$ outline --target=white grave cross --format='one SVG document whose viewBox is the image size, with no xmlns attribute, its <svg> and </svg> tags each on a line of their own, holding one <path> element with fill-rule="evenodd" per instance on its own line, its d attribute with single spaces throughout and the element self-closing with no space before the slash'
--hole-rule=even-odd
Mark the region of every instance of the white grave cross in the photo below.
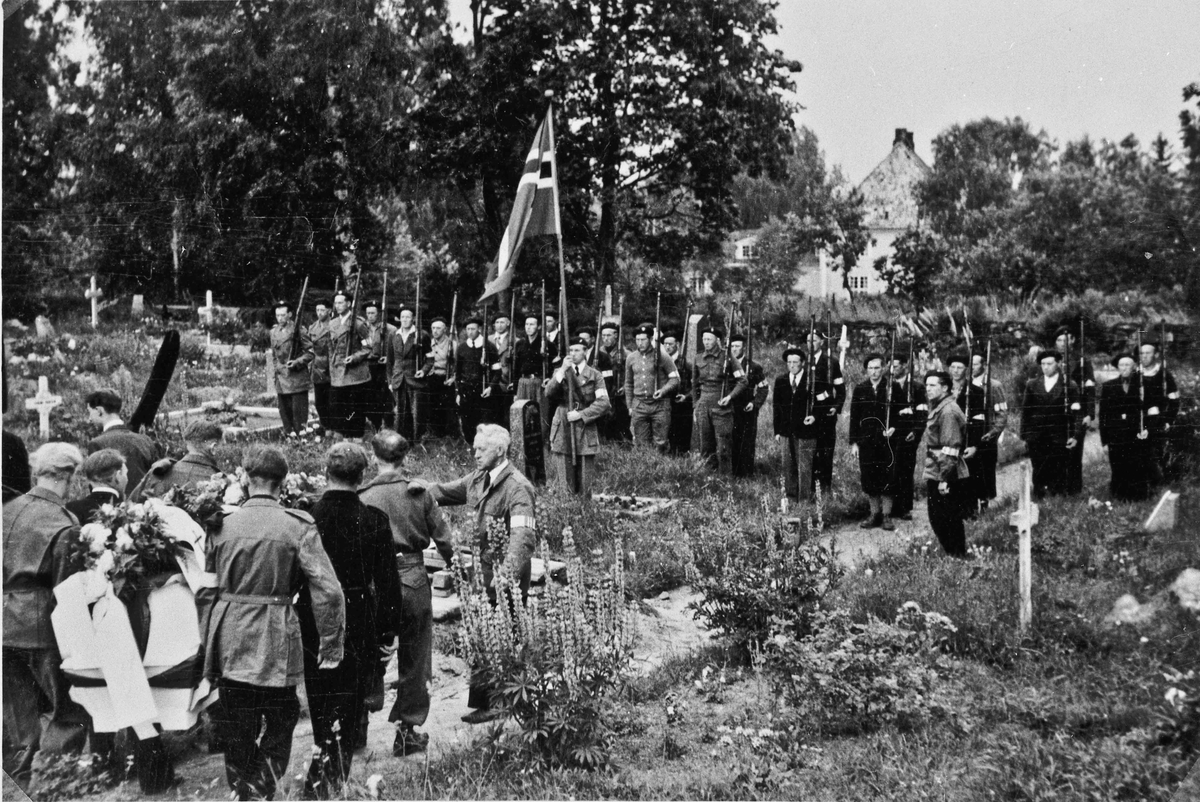
<svg viewBox="0 0 1200 802">
<path fill-rule="evenodd" d="M 199 309 L 198 312 L 205 323 L 211 326 L 213 322 L 214 305 L 213 302 L 213 294 L 211 290 L 206 292 L 206 306 Z"/>
<path fill-rule="evenodd" d="M 1019 590 L 1020 594 L 1019 621 L 1021 632 L 1026 634 L 1032 622 L 1032 598 L 1031 594 L 1032 576 L 1031 539 L 1032 527 L 1039 522 L 1039 506 L 1033 502 L 1032 469 L 1030 461 L 1026 460 L 1021 464 L 1022 476 L 1022 489 L 1018 509 L 1010 515 L 1010 525 L 1017 527 L 1019 539 Z"/>
<path fill-rule="evenodd" d="M 90 299 L 91 303 L 91 324 L 93 328 L 98 328 L 99 299 L 103 296 L 103 291 L 97 287 L 96 275 L 92 275 L 90 281 L 90 288 L 85 293 L 85 298 Z"/>
<path fill-rule="evenodd" d="M 50 435 L 50 415 L 52 410 L 62 404 L 62 397 L 49 393 L 48 380 L 44 375 L 38 378 L 38 393 L 33 397 L 25 400 L 25 405 L 27 410 L 36 410 L 39 414 L 40 436 L 47 441 Z"/>
</svg>

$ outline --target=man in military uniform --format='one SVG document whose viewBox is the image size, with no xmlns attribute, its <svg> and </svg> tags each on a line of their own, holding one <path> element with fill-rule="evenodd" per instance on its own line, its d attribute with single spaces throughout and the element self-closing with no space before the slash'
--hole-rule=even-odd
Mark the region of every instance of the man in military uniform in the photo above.
<svg viewBox="0 0 1200 802">
<path fill-rule="evenodd" d="M 1064 357 L 1063 371 L 1080 390 L 1082 409 L 1082 422 L 1075 446 L 1071 450 L 1068 458 L 1069 476 L 1067 486 L 1067 492 L 1074 495 L 1083 491 L 1083 456 L 1086 434 L 1096 414 L 1096 386 L 1093 366 L 1090 359 L 1086 358 L 1078 349 L 1075 333 L 1079 327 L 1060 326 L 1055 333 L 1056 338 L 1055 347 Z"/>
<path fill-rule="evenodd" d="M 247 450 L 242 465 L 249 478 L 249 496 L 242 506 L 227 515 L 220 530 L 213 536 L 208 557 L 209 571 L 216 574 L 217 590 L 208 621 L 205 654 L 205 675 L 219 683 L 223 714 L 218 726 L 222 729 L 227 781 L 239 799 L 272 798 L 277 780 L 288 768 L 293 731 L 301 710 L 295 691 L 305 672 L 299 619 L 291 600 L 304 587 L 308 587 L 319 645 L 319 667 L 333 669 L 342 661 L 346 606 L 341 586 L 310 514 L 280 506 L 278 499 L 289 466 L 280 449 L 256 444 Z"/>
<path fill-rule="evenodd" d="M 752 476 L 755 470 L 755 462 L 759 412 L 768 397 L 768 385 L 762 366 L 752 360 L 745 350 L 745 335 L 736 334 L 731 336 L 730 355 L 746 374 L 747 387 L 743 393 L 730 401 L 733 412 L 732 459 L 734 476 Z"/>
<path fill-rule="evenodd" d="M 673 332 L 668 332 L 662 340 L 666 355 L 672 358 L 680 377 L 676 391 L 671 400 L 671 421 L 668 439 L 669 443 L 669 452 L 674 455 L 688 454 L 691 446 L 693 417 L 691 390 L 691 370 L 680 348 L 679 338 Z"/>
<path fill-rule="evenodd" d="M 813 331 L 808 339 L 810 359 L 810 369 L 829 386 L 833 403 L 824 408 L 824 414 L 818 417 L 818 437 L 814 463 L 814 482 L 820 482 L 823 495 L 828 495 L 832 487 L 833 463 L 837 438 L 838 416 L 843 410 L 846 399 L 846 389 L 840 363 L 832 356 L 832 352 L 826 348 L 824 338 L 818 331 Z"/>
<path fill-rule="evenodd" d="M 783 452 L 784 487 L 787 498 L 793 502 L 812 500 L 813 492 L 813 461 L 818 430 L 816 424 L 822 406 L 815 401 L 816 387 L 806 355 L 801 348 L 789 347 L 782 354 L 788 370 L 776 378 L 773 390 L 773 425 L 776 442 L 785 440 Z"/>
<path fill-rule="evenodd" d="M 1170 457 L 1169 444 L 1172 429 L 1180 408 L 1180 396 L 1175 379 L 1165 368 L 1161 362 L 1160 343 L 1152 339 L 1142 342 L 1140 353 L 1140 374 L 1145 390 L 1147 408 L 1146 415 L 1146 428 L 1149 433 L 1151 482 L 1156 485 L 1163 482 Z"/>
<path fill-rule="evenodd" d="M 1099 430 L 1102 444 L 1108 451 L 1111 469 L 1110 493 L 1115 500 L 1132 501 L 1145 500 L 1149 494 L 1149 481 L 1151 476 L 1149 432 L 1146 428 L 1146 409 L 1141 398 L 1141 377 L 1134 370 L 1137 360 L 1132 354 L 1124 353 L 1113 358 L 1112 365 L 1118 369 L 1119 375 L 1103 384 L 1099 402 Z"/>
<path fill-rule="evenodd" d="M 53 441 L 42 446 L 30 457 L 34 487 L 3 506 L 3 769 L 25 791 L 29 793 L 34 759 L 38 753 L 79 753 L 85 746 L 89 719 L 82 707 L 70 699 L 50 616 L 55 604 L 53 588 L 73 573 L 72 551 L 79 538 L 79 522 L 64 506 L 72 477 L 84 458 L 77 446 Z"/>
<path fill-rule="evenodd" d="M 706 328 L 701 335 L 704 351 L 698 355 L 692 370 L 692 391 L 694 411 L 693 441 L 692 448 L 723 474 L 732 476 L 732 438 L 733 428 L 732 399 L 747 389 L 747 379 L 744 372 L 732 361 L 721 347 L 719 335 L 714 328 Z"/>
<path fill-rule="evenodd" d="M 951 395 L 966 419 L 966 437 L 963 459 L 969 475 L 960 496 L 964 504 L 964 518 L 973 519 L 978 515 L 979 500 L 984 493 L 979 481 L 981 470 L 978 465 L 983 437 L 987 429 L 985 390 L 969 381 L 969 365 L 972 357 L 965 351 L 954 351 L 947 358 L 947 370 L 952 379 Z"/>
<path fill-rule="evenodd" d="M 311 377 L 313 385 L 314 402 L 322 427 L 327 430 L 333 430 L 333 419 L 330 400 L 331 394 L 330 363 L 330 307 L 325 301 L 318 301 L 315 306 L 316 320 L 307 328 L 307 334 L 312 346 L 313 360 L 311 364 Z"/>
<path fill-rule="evenodd" d="M 369 360 L 371 352 L 370 332 L 365 321 L 356 315 L 346 294 L 341 291 L 334 296 L 335 316 L 330 324 L 330 353 L 331 407 L 335 425 L 334 430 L 346 437 L 362 437 L 369 402 L 370 380 Z"/>
<path fill-rule="evenodd" d="M 610 409 L 609 395 L 601 373 L 585 363 L 585 344 L 581 338 L 575 337 L 569 345 L 569 363 L 556 371 L 546 389 L 546 401 L 554 410 L 550 439 L 551 452 L 559 456 L 563 477 L 569 490 L 589 500 L 595 471 L 595 456 L 599 449 L 599 435 L 597 423 Z"/>
<path fill-rule="evenodd" d="M 216 447 L 223 441 L 224 429 L 217 423 L 202 417 L 190 422 L 183 433 L 187 453 L 179 460 L 164 459 L 155 463 L 137 488 L 130 493 L 130 499 L 138 503 L 149 497 L 161 497 L 174 486 L 195 486 L 199 483 L 209 481 L 214 474 L 221 472 L 215 457 Z"/>
<path fill-rule="evenodd" d="M 389 334 L 387 354 L 388 362 L 388 383 L 395 396 L 396 429 L 412 442 L 419 442 L 425 435 L 429 411 L 422 404 L 421 394 L 424 380 L 416 375 L 424 361 L 423 355 L 429 351 L 429 337 L 415 328 L 413 310 L 401 309 L 399 313 L 399 326 Z"/>
<path fill-rule="evenodd" d="M 500 426 L 483 423 L 476 433 L 473 448 L 476 470 L 457 480 L 433 486 L 430 491 L 440 506 L 466 505 L 475 511 L 474 537 L 478 547 L 482 581 L 493 604 L 497 603 L 501 591 L 506 596 L 514 581 L 520 586 L 522 605 L 528 592 L 531 573 L 531 558 L 537 543 L 534 486 L 508 461 L 509 433 Z M 462 717 L 465 722 L 475 724 L 495 718 L 499 713 L 491 709 L 490 699 L 491 689 L 477 665 L 471 679 L 468 705 L 475 710 Z M 500 521 L 508 528 L 508 542 L 503 554 L 496 554 L 489 541 L 489 525 Z"/>
<path fill-rule="evenodd" d="M 448 417 L 452 412 L 450 400 L 453 396 L 453 343 L 447 332 L 447 323 L 444 317 L 435 317 L 430 324 L 431 339 L 420 368 L 415 375 L 424 382 L 419 404 L 427 410 L 427 433 L 435 438 L 450 435 Z"/>
<path fill-rule="evenodd" d="M 930 411 L 923 439 L 925 458 L 923 477 L 926 483 L 929 523 L 945 552 L 950 556 L 966 558 L 967 554 L 963 518 L 964 503 L 958 498 L 962 481 L 967 478 L 967 469 L 961 458 L 966 436 L 966 422 L 962 412 L 954 402 L 951 393 L 952 380 L 947 372 L 934 371 L 927 374 L 925 381 L 926 396 Z"/>
<path fill-rule="evenodd" d="M 479 424 L 488 420 L 492 396 L 499 391 L 501 373 L 498 354 L 493 344 L 482 335 L 482 319 L 471 317 L 466 324 L 466 339 L 457 349 L 454 372 L 457 407 L 463 437 L 470 443 Z"/>
<path fill-rule="evenodd" d="M 425 749 L 429 735 L 414 729 L 425 724 L 430 708 L 429 684 L 432 680 L 433 629 L 431 591 L 422 553 L 432 542 L 448 566 L 454 554 L 451 532 L 432 494 L 425 483 L 411 479 L 404 469 L 404 460 L 410 448 L 409 442 L 398 433 L 385 431 L 376 435 L 370 443 L 379 467 L 379 473 L 358 491 L 362 502 L 385 513 L 390 524 L 397 568 L 402 587 L 397 659 L 397 697 L 389 715 L 397 730 L 393 748 L 393 755 L 402 756 Z"/>
<path fill-rule="evenodd" d="M 1069 493 L 1069 450 L 1076 444 L 1082 417 L 1082 402 L 1078 387 L 1062 374 L 1060 368 L 1061 354 L 1051 348 L 1040 352 L 1038 362 L 1042 375 L 1026 382 L 1022 406 L 1022 436 L 1028 445 L 1033 472 L 1034 493 L 1040 498 L 1048 494 L 1059 495 Z"/>
<path fill-rule="evenodd" d="M 972 357 L 972 385 L 979 387 L 983 397 L 983 409 L 985 416 L 983 431 L 975 458 L 976 477 L 974 482 L 980 510 L 987 510 L 991 500 L 996 498 L 996 475 L 1000 437 L 1007 426 L 1008 408 L 1005 391 L 1001 382 L 991 378 L 984 355 L 975 353 Z"/>
<path fill-rule="evenodd" d="M 312 383 L 309 367 L 314 361 L 313 344 L 308 334 L 301 329 L 298 339 L 296 335 L 296 324 L 291 318 L 288 302 L 281 300 L 275 303 L 276 324 L 272 328 L 269 335 L 273 358 L 275 388 L 283 431 L 288 436 L 299 434 L 306 427 L 309 415 L 308 396 Z"/>
<path fill-rule="evenodd" d="M 872 352 L 862 362 L 868 378 L 854 388 L 850 409 L 849 438 L 852 455 L 859 459 L 862 491 L 867 495 L 870 506 L 870 517 L 861 523 L 860 527 L 866 529 L 879 527 L 891 532 L 895 527 L 892 518 L 893 491 L 892 482 L 897 446 L 895 440 L 901 400 L 899 390 L 889 377 L 884 378 L 883 355 Z"/>
<path fill-rule="evenodd" d="M 599 350 L 606 354 L 611 364 L 612 376 L 605 376 L 605 383 L 611 400 L 611 412 L 603 423 L 605 438 L 608 442 L 626 442 L 632 439 L 630 412 L 625 396 L 624 381 L 626 360 L 627 356 L 620 339 L 620 327 L 616 322 L 608 321 L 601 324 Z"/>
<path fill-rule="evenodd" d="M 365 415 L 376 431 L 393 424 L 394 414 L 391 391 L 388 382 L 387 351 L 389 336 L 395 328 L 380 318 L 381 308 L 379 302 L 369 301 L 363 307 L 365 319 L 370 332 L 371 352 L 368 361 L 370 376 L 369 390 L 370 405 Z"/>
<path fill-rule="evenodd" d="M 898 391 L 897 402 L 899 408 L 895 416 L 896 434 L 896 460 L 893 481 L 893 519 L 911 520 L 915 494 L 914 488 L 917 453 L 924 433 L 928 412 L 923 382 L 913 375 L 913 369 L 903 348 L 898 347 L 892 363 L 891 376 Z"/>
<path fill-rule="evenodd" d="M 514 362 L 514 336 L 511 330 L 511 320 L 509 314 L 502 312 L 493 319 L 493 333 L 488 338 L 495 351 L 496 361 L 492 368 L 500 373 L 497 385 L 491 396 L 490 410 L 486 422 L 496 423 L 507 429 L 509 427 L 510 409 L 515 395 Z M 474 438 L 474 430 L 468 432 L 464 426 L 464 437 Z"/>
<path fill-rule="evenodd" d="M 636 351 L 627 359 L 624 381 L 625 395 L 632 405 L 631 416 L 635 444 L 652 446 L 665 454 L 667 448 L 671 422 L 671 401 L 679 385 L 679 374 L 671 358 L 665 354 L 655 341 L 655 329 L 650 323 L 643 323 L 635 332 Z"/>
</svg>

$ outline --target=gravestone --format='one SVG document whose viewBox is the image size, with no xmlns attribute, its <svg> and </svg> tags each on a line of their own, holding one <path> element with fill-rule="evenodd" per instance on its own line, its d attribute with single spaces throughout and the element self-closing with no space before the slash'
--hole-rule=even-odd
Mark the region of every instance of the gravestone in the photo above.
<svg viewBox="0 0 1200 802">
<path fill-rule="evenodd" d="M 39 429 L 42 439 L 48 440 L 50 436 L 50 417 L 51 411 L 62 403 L 62 397 L 49 393 L 48 380 L 44 375 L 38 378 L 38 393 L 33 397 L 25 400 L 25 405 L 27 410 L 36 410 L 39 415 Z"/>
<path fill-rule="evenodd" d="M 48 317 L 44 315 L 38 315 L 35 319 L 35 335 L 37 339 L 52 339 L 56 337 L 56 332 Z"/>
<path fill-rule="evenodd" d="M 684 355 L 687 366 L 692 366 L 696 364 L 697 354 L 703 351 L 703 344 L 700 340 L 700 332 L 709 325 L 708 315 L 692 314 L 686 322 L 687 330 L 687 347 Z"/>
<path fill-rule="evenodd" d="M 1039 523 L 1039 507 L 1033 500 L 1031 461 L 1026 460 L 1021 463 L 1022 487 L 1018 509 L 1010 515 L 1010 526 L 1014 526 L 1018 529 L 1019 605 L 1019 623 L 1022 633 L 1027 632 L 1032 622 L 1032 569 L 1031 546 L 1032 527 Z"/>
<path fill-rule="evenodd" d="M 536 484 L 544 484 L 546 480 L 545 460 L 542 441 L 540 412 L 537 403 L 526 399 L 519 399 L 513 402 L 510 412 L 510 424 L 511 444 L 509 457 L 529 480 Z"/>
<path fill-rule="evenodd" d="M 265 393 L 275 396 L 275 362 L 273 349 L 268 349 L 266 353 L 265 386 Z"/>
<path fill-rule="evenodd" d="M 1174 529 L 1176 521 L 1176 508 L 1179 494 L 1167 489 L 1146 521 L 1143 528 L 1146 532 L 1167 531 Z"/>
<path fill-rule="evenodd" d="M 91 324 L 93 329 L 98 327 L 99 300 L 103 293 L 97 286 L 96 276 L 92 275 L 90 279 L 90 284 L 89 289 L 84 292 L 85 298 L 90 300 L 91 310 Z"/>
<path fill-rule="evenodd" d="M 131 306 L 131 315 L 134 320 L 141 320 L 145 314 L 145 304 L 144 295 L 140 294 L 135 294 L 132 299 Z"/>
</svg>

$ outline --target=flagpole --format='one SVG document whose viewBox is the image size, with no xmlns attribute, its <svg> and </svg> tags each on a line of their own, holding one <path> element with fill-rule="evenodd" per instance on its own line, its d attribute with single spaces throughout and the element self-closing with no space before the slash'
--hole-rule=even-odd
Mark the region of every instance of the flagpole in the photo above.
<svg viewBox="0 0 1200 802">
<path fill-rule="evenodd" d="M 553 205 L 560 275 L 560 335 L 568 353 L 570 340 L 567 304 L 565 262 L 557 176 L 557 155 L 555 144 L 553 125 L 553 90 L 546 90 L 545 94 L 548 104 L 545 123 L 547 127 L 550 154 L 552 154 L 552 185 Z M 567 426 L 570 459 L 573 466 L 576 457 L 575 436 L 576 427 L 568 419 Z M 566 382 L 568 391 L 568 409 L 573 412 L 579 403 L 575 395 L 576 382 L 568 379 Z M 568 367 L 564 359 L 564 374 Z"/>
</svg>

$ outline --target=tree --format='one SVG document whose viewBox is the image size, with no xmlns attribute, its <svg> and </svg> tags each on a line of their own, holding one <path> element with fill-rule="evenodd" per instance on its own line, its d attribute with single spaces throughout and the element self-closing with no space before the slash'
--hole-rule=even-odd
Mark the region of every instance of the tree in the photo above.
<svg viewBox="0 0 1200 802">
<path fill-rule="evenodd" d="M 738 212 L 739 228 L 754 229 L 764 225 L 772 218 L 784 219 L 790 213 L 800 218 L 817 216 L 829 203 L 833 190 L 845 183 L 837 169 L 829 173 L 826 169 L 824 153 L 820 150 L 816 134 L 805 126 L 792 133 L 790 152 L 784 163 L 786 175 L 779 181 L 767 176 L 752 177 L 747 174 L 738 175 L 734 183 L 734 199 Z"/>
<path fill-rule="evenodd" d="M 935 287 L 954 271 L 954 252 L 945 240 L 928 229 L 910 227 L 896 237 L 893 243 L 894 251 L 890 258 L 886 256 L 878 257 L 873 266 L 887 284 L 889 294 L 910 299 L 921 305 L 933 298 Z"/>
</svg>

